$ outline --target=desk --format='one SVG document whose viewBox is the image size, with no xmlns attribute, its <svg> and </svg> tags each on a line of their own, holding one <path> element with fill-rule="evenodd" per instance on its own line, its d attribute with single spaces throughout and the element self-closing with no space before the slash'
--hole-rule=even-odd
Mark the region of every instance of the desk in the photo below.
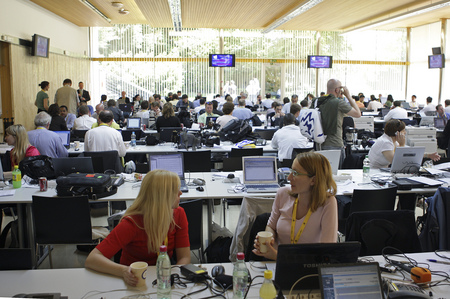
<svg viewBox="0 0 450 299">
<path fill-rule="evenodd" d="M 139 288 L 130 287 L 125 284 L 122 278 L 100 273 L 83 268 L 71 269 L 32 270 L 10 271 L 0 271 L 0 284 L 1 296 L 6 296 L 10 297 L 19 293 L 33 293 L 58 292 L 70 298 L 121 298 L 132 295 L 152 293 L 156 293 L 156 288 L 151 285 L 152 281 L 156 278 L 156 266 L 150 266 L 147 273 L 146 286 Z M 443 285 L 432 287 L 425 290 L 433 292 L 433 298 L 449 298 L 448 291 L 448 286 Z M 174 288 L 172 291 L 172 298 L 178 298 L 183 295 L 174 292 L 179 292 L 186 294 L 195 290 L 201 289 L 203 285 L 197 284 L 189 284 L 187 289 Z M 435 254 L 431 253 L 422 253 L 408 254 L 408 256 L 420 262 L 431 264 L 425 260 L 428 258 L 441 260 Z M 259 291 L 260 285 L 251 286 L 247 299 L 259 298 Z M 434 264 L 430 265 L 431 270 L 441 270 L 448 273 L 450 270 L 450 265 Z M 247 263 L 248 268 L 252 277 L 258 276 L 263 274 L 263 269 L 256 268 Z M 383 267 L 385 263 L 383 256 L 375 256 L 373 257 L 366 257 L 362 260 L 375 260 Z M 224 263 L 225 273 L 231 275 L 233 267 L 231 263 Z M 398 273 L 388 275 L 383 273 L 383 277 L 398 279 L 402 279 L 402 274 Z M 212 293 L 208 290 L 192 296 L 192 298 L 206 297 Z M 209 274 L 215 264 L 204 264 L 203 267 L 207 268 Z M 263 278 L 255 278 L 254 284 L 262 282 Z M 178 268 L 172 268 L 172 273 L 179 273 Z M 233 292 L 227 291 L 228 298 L 231 298 Z M 253 263 L 257 266 L 263 266 L 263 263 Z M 151 296 L 156 299 L 156 294 Z M 90 292 L 90 296 L 85 295 Z"/>
</svg>

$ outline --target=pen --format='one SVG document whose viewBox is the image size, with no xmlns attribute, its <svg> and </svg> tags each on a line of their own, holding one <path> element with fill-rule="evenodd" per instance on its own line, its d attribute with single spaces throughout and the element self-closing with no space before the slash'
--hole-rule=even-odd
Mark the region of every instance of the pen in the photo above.
<svg viewBox="0 0 450 299">
<path fill-rule="evenodd" d="M 434 259 L 426 259 L 430 262 L 431 262 L 443 264 L 450 265 L 450 262 L 443 261 L 439 261 Z"/>
</svg>

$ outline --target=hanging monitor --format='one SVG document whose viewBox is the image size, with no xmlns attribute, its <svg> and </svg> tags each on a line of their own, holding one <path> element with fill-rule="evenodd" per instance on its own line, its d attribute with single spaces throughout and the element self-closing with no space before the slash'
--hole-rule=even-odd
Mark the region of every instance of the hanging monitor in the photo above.
<svg viewBox="0 0 450 299">
<path fill-rule="evenodd" d="M 307 66 L 309 68 L 332 68 L 332 56 L 310 55 L 308 55 Z"/>
<path fill-rule="evenodd" d="M 429 69 L 440 68 L 444 68 L 445 66 L 445 56 L 444 54 L 441 54 L 437 55 L 429 55 L 428 58 L 428 65 Z"/>
<path fill-rule="evenodd" d="M 35 34 L 34 33 L 32 40 L 32 56 L 35 56 L 48 58 L 49 54 L 49 38 Z"/>
<path fill-rule="evenodd" d="M 209 54 L 209 66 L 212 67 L 235 67 L 235 54 Z"/>
</svg>

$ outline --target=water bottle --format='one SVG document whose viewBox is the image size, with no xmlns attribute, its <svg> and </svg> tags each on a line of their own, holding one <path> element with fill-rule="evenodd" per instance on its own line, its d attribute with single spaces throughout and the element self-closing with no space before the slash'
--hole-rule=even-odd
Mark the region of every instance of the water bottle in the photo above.
<svg viewBox="0 0 450 299">
<path fill-rule="evenodd" d="M 271 117 L 267 117 L 267 127 L 271 127 Z"/>
<path fill-rule="evenodd" d="M 364 160 L 363 161 L 363 177 L 364 181 L 370 181 L 370 161 L 368 155 L 366 155 Z"/>
<path fill-rule="evenodd" d="M 160 252 L 157 261 L 156 265 L 157 271 L 157 299 L 171 299 L 171 265 L 169 257 L 167 253 L 167 247 L 163 244 L 160 248 Z"/>
<path fill-rule="evenodd" d="M 15 165 L 14 168 L 13 172 L 12 170 L 12 175 L 13 187 L 14 189 L 21 188 L 21 178 L 22 180 L 21 172 L 18 167 L 18 165 Z"/>
<path fill-rule="evenodd" d="M 276 295 L 276 290 L 272 281 L 272 275 L 273 275 L 271 270 L 265 270 L 264 273 L 264 281 L 260 289 L 259 295 L 261 299 L 272 299 L 276 298 L 277 294 Z"/>
<path fill-rule="evenodd" d="M 136 135 L 134 131 L 133 131 L 131 135 L 131 141 L 130 143 L 131 147 L 135 147 L 136 145 Z"/>
<path fill-rule="evenodd" d="M 244 253 L 240 252 L 238 253 L 237 254 L 237 261 L 234 266 L 233 275 L 233 299 L 237 299 L 244 298 L 244 297 L 246 293 L 248 282 L 248 270 L 245 263 L 244 258 L 245 258 Z"/>
<path fill-rule="evenodd" d="M 253 126 L 253 122 L 251 118 L 249 121 L 249 124 L 252 128 Z"/>
</svg>

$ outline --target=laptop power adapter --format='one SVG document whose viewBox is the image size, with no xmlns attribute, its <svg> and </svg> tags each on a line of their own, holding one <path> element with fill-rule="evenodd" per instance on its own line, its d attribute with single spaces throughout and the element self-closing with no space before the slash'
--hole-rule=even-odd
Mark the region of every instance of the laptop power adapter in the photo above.
<svg viewBox="0 0 450 299">
<path fill-rule="evenodd" d="M 208 275 L 207 271 L 201 268 L 191 264 L 187 264 L 189 265 L 184 265 L 180 267 L 181 274 L 187 279 L 194 282 L 200 282 L 206 280 L 206 279 Z"/>
</svg>

